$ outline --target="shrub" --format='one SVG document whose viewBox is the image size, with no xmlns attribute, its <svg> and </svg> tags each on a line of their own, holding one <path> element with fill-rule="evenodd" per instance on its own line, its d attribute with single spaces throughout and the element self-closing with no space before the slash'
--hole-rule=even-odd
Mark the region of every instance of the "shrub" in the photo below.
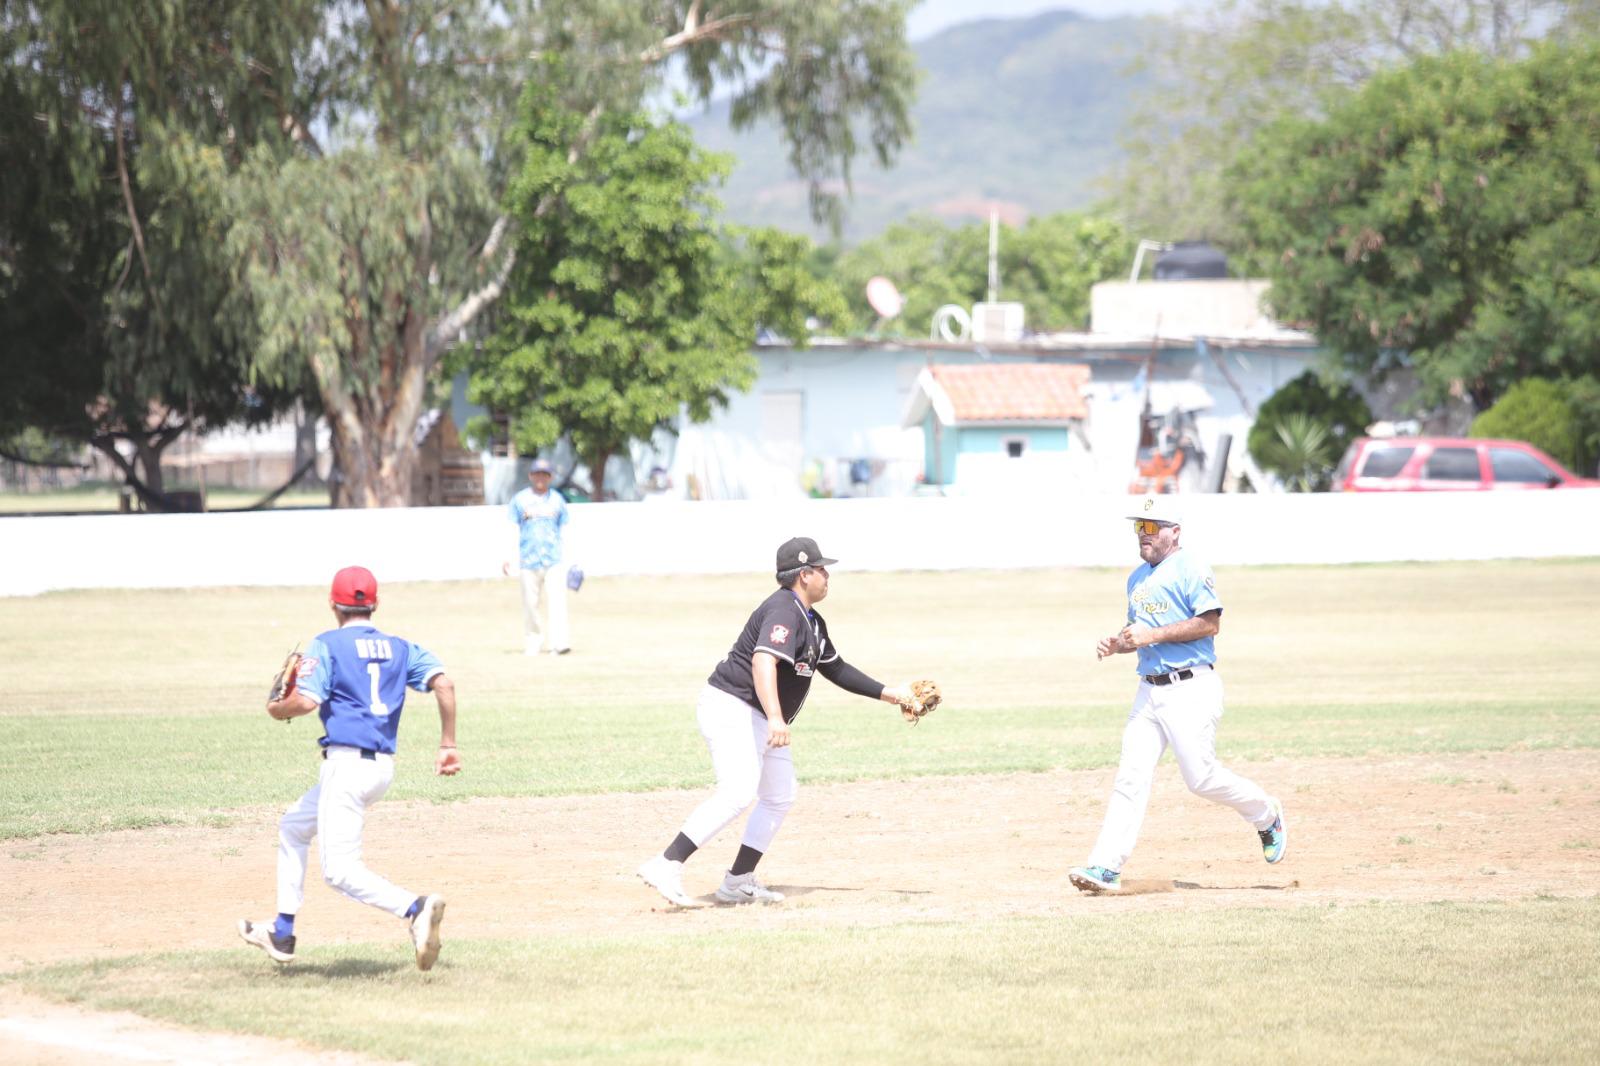
<svg viewBox="0 0 1600 1066">
<path fill-rule="evenodd" d="M 1600 383 L 1590 376 L 1574 381 L 1559 381 L 1537 378 L 1524 379 L 1509 387 L 1495 404 L 1475 418 L 1469 431 L 1472 437 L 1513 439 L 1531 443 L 1579 474 L 1592 473 L 1596 448 L 1600 438 Z"/>
<path fill-rule="evenodd" d="M 1370 407 L 1350 385 L 1342 384 L 1330 389 L 1315 371 L 1309 370 L 1280 388 L 1262 405 L 1247 438 L 1247 449 L 1257 465 L 1286 483 L 1294 491 L 1323 491 L 1329 488 L 1335 466 L 1351 441 L 1362 434 L 1373 417 Z"/>
</svg>

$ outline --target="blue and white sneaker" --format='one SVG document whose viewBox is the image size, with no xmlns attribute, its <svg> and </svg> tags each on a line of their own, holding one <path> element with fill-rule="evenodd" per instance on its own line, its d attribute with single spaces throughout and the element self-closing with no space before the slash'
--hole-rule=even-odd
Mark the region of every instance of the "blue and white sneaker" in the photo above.
<svg viewBox="0 0 1600 1066">
<path fill-rule="evenodd" d="M 237 924 L 238 933 L 245 942 L 262 950 L 273 962 L 286 966 L 294 961 L 296 940 L 295 935 L 279 936 L 273 932 L 273 925 L 271 921 L 254 922 L 243 918 Z"/>
<path fill-rule="evenodd" d="M 1120 891 L 1120 873 L 1100 866 L 1074 867 L 1069 870 L 1069 879 L 1073 885 L 1081 891 L 1097 895 L 1103 893 Z"/>
<path fill-rule="evenodd" d="M 1268 864 L 1275 864 L 1282 860 L 1286 852 L 1287 835 L 1281 802 L 1272 799 L 1271 805 L 1275 815 L 1273 823 L 1266 830 L 1258 830 L 1265 860 Z"/>
</svg>

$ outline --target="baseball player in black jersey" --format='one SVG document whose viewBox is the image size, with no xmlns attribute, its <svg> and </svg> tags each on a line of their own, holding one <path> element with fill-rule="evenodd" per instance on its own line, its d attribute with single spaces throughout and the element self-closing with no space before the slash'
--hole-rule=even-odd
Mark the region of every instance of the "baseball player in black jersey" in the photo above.
<svg viewBox="0 0 1600 1066">
<path fill-rule="evenodd" d="M 825 620 L 813 609 L 829 592 L 828 566 L 838 561 L 823 556 L 813 538 L 791 538 L 777 550 L 777 589 L 752 612 L 732 648 L 711 674 L 697 704 L 697 720 L 710 752 L 716 780 L 716 792 L 693 812 L 664 852 L 641 865 L 638 876 L 679 907 L 697 905 L 681 886 L 683 862 L 755 801 L 737 856 L 714 895 L 721 903 L 778 902 L 784 897 L 755 881 L 754 869 L 771 844 L 797 794 L 797 782 L 790 749 L 790 727 L 805 701 L 813 676 L 818 673 L 849 692 L 898 705 L 912 698 L 905 687 L 886 687 L 845 662 L 831 640 Z"/>
</svg>

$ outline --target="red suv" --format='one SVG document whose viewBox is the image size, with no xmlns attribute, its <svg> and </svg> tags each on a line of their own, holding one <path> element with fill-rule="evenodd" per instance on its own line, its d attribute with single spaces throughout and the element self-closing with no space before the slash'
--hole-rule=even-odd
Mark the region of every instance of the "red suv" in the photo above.
<svg viewBox="0 0 1600 1066">
<path fill-rule="evenodd" d="M 1332 488 L 1336 491 L 1418 491 L 1517 490 L 1556 488 L 1600 487 L 1600 480 L 1576 477 L 1535 446 L 1520 441 L 1487 439 L 1427 437 L 1363 438 L 1352 441 L 1335 471 Z"/>
</svg>

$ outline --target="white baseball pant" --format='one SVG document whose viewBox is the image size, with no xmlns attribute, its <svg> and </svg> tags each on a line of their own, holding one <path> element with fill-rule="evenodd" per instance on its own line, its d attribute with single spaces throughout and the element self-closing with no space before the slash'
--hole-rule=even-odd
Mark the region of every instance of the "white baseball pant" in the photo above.
<svg viewBox="0 0 1600 1066">
<path fill-rule="evenodd" d="M 539 651 L 543 629 L 540 612 L 548 608 L 548 631 L 544 646 L 553 651 L 563 650 L 570 647 L 567 605 L 566 565 L 559 563 L 547 568 L 521 570 L 521 582 L 527 650 Z"/>
<path fill-rule="evenodd" d="M 1101 832 L 1087 862 L 1091 865 L 1119 872 L 1134 850 L 1146 810 L 1157 763 L 1170 744 L 1187 787 L 1198 796 L 1232 807 L 1258 830 L 1269 828 L 1275 817 L 1269 796 L 1258 785 L 1218 764 L 1215 753 L 1216 728 L 1223 712 L 1223 687 L 1218 671 L 1201 669 L 1189 679 L 1160 686 L 1141 681 L 1123 735 L 1120 762 Z"/>
<path fill-rule="evenodd" d="M 318 838 L 322 873 L 327 884 L 353 899 L 403 917 L 418 894 L 401 889 L 369 869 L 362 862 L 362 836 L 366 809 L 383 797 L 391 783 L 394 771 L 393 756 L 379 753 L 374 759 L 363 759 L 359 749 L 336 745 L 327 747 L 318 782 L 284 813 L 279 826 L 280 843 L 277 868 L 278 886 L 278 913 L 297 914 L 303 902 L 309 845 L 313 837 Z"/>
<path fill-rule="evenodd" d="M 715 793 L 692 813 L 680 831 L 698 847 L 708 842 L 755 801 L 741 843 L 764 854 L 769 848 L 797 794 L 797 782 L 790 747 L 767 748 L 768 724 L 765 713 L 730 694 L 707 684 L 697 702 L 697 720 L 711 756 L 716 782 Z"/>
</svg>

